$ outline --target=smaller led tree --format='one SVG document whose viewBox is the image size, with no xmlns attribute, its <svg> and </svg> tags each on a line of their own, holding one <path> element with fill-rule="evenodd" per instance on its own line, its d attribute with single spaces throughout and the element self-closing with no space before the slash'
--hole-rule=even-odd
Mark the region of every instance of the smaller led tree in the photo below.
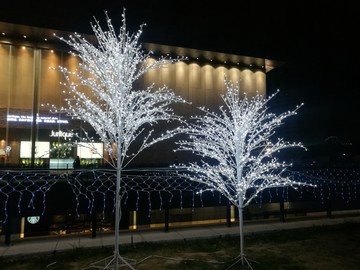
<svg viewBox="0 0 360 270">
<path fill-rule="evenodd" d="M 176 142 L 180 146 L 174 151 L 190 151 L 200 158 L 200 162 L 176 165 L 177 169 L 186 169 L 180 174 L 189 179 L 206 185 L 206 191 L 218 191 L 238 208 L 240 233 L 240 258 L 243 265 L 245 260 L 243 248 L 243 209 L 266 188 L 289 186 L 296 188 L 296 186 L 305 184 L 291 180 L 284 172 L 290 164 L 281 161 L 274 155 L 285 148 L 294 147 L 306 148 L 300 143 L 289 143 L 280 138 L 274 140 L 275 129 L 281 125 L 285 119 L 296 114 L 301 105 L 294 110 L 277 115 L 268 111 L 267 104 L 277 92 L 268 98 L 258 93 L 253 97 L 241 96 L 239 84 L 236 84 L 225 78 L 227 93 L 221 97 L 226 106 L 220 106 L 218 114 L 203 107 L 198 108 L 204 113 L 200 116 L 194 116 L 183 131 L 188 135 L 188 139 Z"/>
</svg>

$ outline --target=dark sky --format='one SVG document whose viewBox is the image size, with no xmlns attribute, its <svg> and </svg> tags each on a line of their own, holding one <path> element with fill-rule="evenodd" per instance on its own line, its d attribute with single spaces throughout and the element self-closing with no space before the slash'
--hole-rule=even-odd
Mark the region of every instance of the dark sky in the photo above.
<svg viewBox="0 0 360 270">
<path fill-rule="evenodd" d="M 39 1 L 8 1 L 2 4 L 0 10 L 0 21 L 23 24 L 82 33 L 92 34 L 90 23 L 94 21 L 94 16 L 102 22 L 105 18 L 104 11 L 108 12 L 114 26 L 120 26 L 123 7 L 126 7 L 127 28 L 134 33 L 142 23 L 146 23 L 142 37 L 142 41 L 185 47 L 261 57 L 286 61 L 286 68 L 271 76 L 276 79 L 269 82 L 268 87 L 269 92 L 280 87 L 279 102 L 292 106 L 304 101 L 305 105 L 299 113 L 292 129 L 301 141 L 308 143 L 320 143 L 330 136 L 338 136 L 342 142 L 360 143 L 360 121 L 357 109 L 360 108 L 358 79 L 359 75 L 359 44 L 358 40 L 359 26 L 359 9 L 354 1 L 262 1 L 231 1 L 227 0 L 217 1 L 180 1 L 172 0 L 162 1 L 140 0 L 112 1 L 90 0 L 85 4 L 78 1 L 53 1 L 46 3 Z"/>
</svg>

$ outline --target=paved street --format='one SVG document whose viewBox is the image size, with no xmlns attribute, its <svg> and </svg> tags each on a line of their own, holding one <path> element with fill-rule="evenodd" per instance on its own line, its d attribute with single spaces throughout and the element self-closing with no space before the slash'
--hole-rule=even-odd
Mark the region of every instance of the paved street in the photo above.
<svg viewBox="0 0 360 270">
<path fill-rule="evenodd" d="M 79 248 L 109 246 L 114 245 L 114 234 L 110 233 L 98 233 L 96 238 L 92 238 L 90 234 L 67 235 L 44 237 L 33 237 L 25 239 L 18 239 L 12 240 L 9 246 L 5 245 L 4 236 L 0 236 L 0 256 L 8 256 L 37 253 L 50 253 L 58 251 Z M 120 232 L 119 240 L 121 244 L 127 244 L 145 242 L 168 241 L 175 240 L 205 238 L 229 235 L 239 235 L 239 225 L 234 225 L 228 227 L 222 223 L 222 225 L 206 226 L 199 226 L 188 228 L 171 228 L 167 233 L 163 230 L 140 230 Z M 335 217 L 330 219 L 326 218 L 315 218 L 303 220 L 293 220 L 285 222 L 271 221 L 252 223 L 246 222 L 243 227 L 244 235 L 253 233 L 269 231 L 276 231 L 317 226 L 325 226 L 338 224 L 346 222 L 360 222 L 360 216 L 355 216 L 351 217 Z"/>
</svg>

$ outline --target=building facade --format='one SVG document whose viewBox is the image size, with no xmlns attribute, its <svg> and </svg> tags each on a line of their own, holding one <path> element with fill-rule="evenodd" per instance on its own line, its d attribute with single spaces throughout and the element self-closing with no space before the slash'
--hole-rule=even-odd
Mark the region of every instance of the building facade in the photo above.
<svg viewBox="0 0 360 270">
<path fill-rule="evenodd" d="M 61 66 L 73 71 L 78 68 L 79 61 L 59 39 L 53 35 L 66 37 L 71 34 L 49 29 L 42 29 L 19 25 L 0 23 L 0 167 L 38 167 L 54 169 L 71 168 L 73 160 L 78 154 L 82 160 L 83 165 L 101 166 L 101 160 L 84 149 L 68 149 L 64 143 L 72 137 L 74 133 L 79 133 L 84 128 L 84 124 L 63 115 L 50 112 L 49 105 L 60 107 L 65 105 L 63 89 L 60 83 L 64 80 L 63 75 L 56 68 Z M 154 44 L 143 43 L 144 49 L 154 51 L 154 58 L 158 55 L 183 56 L 189 59 L 158 69 L 150 70 L 133 88 L 143 89 L 153 83 L 159 87 L 166 85 L 179 95 L 191 103 L 191 105 L 178 106 L 176 112 L 188 116 L 197 113 L 197 107 L 204 106 L 215 109 L 221 102 L 221 96 L 224 92 L 224 76 L 240 84 L 241 89 L 251 94 L 258 91 L 266 95 L 266 65 L 268 60 L 258 58 L 234 55 Z M 169 150 L 161 146 L 142 155 L 142 159 L 133 161 L 138 165 L 149 164 L 153 165 L 166 164 L 176 158 Z M 88 36 L 89 41 L 94 38 Z"/>
</svg>

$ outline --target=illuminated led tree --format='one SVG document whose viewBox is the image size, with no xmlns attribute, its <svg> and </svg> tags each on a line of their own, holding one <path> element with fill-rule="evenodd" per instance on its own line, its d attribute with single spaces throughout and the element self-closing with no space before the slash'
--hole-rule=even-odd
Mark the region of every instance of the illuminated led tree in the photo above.
<svg viewBox="0 0 360 270">
<path fill-rule="evenodd" d="M 124 167 L 143 150 L 163 140 L 169 139 L 181 131 L 175 128 L 159 135 L 154 135 L 152 127 L 160 121 L 171 122 L 182 121 L 181 117 L 176 115 L 171 107 L 174 103 L 186 103 L 181 97 L 177 96 L 165 86 L 155 90 L 153 84 L 144 90 L 133 90 L 133 83 L 151 69 L 158 68 L 181 59 L 161 58 L 157 60 L 149 59 L 152 53 L 143 53 L 139 39 L 142 32 L 143 24 L 135 35 L 129 35 L 126 28 L 125 11 L 124 9 L 120 34 L 116 33 L 107 14 L 106 15 L 108 30 L 103 31 L 98 21 L 91 25 L 98 43 L 96 46 L 78 34 L 71 36 L 68 40 L 59 37 L 72 48 L 80 59 L 79 69 L 75 71 L 70 71 L 64 67 L 60 67 L 61 72 L 65 75 L 66 80 L 63 84 L 68 90 L 69 98 L 65 99 L 68 105 L 60 110 L 75 118 L 89 123 L 103 142 L 108 156 L 106 160 L 116 171 L 117 175 L 116 179 L 115 206 L 115 243 L 114 258 L 109 264 L 113 263 L 114 269 L 118 269 L 120 260 L 132 269 L 130 264 L 119 255 L 119 228 L 121 216 L 121 202 L 123 191 L 121 183 L 121 172 Z M 90 91 L 91 95 L 86 95 L 84 90 Z"/>
<path fill-rule="evenodd" d="M 220 106 L 218 113 L 203 107 L 199 108 L 203 114 L 199 116 L 194 116 L 185 131 L 188 135 L 188 139 L 176 143 L 180 146 L 176 151 L 190 151 L 199 157 L 200 161 L 176 166 L 180 170 L 186 168 L 186 172 L 180 174 L 194 182 L 206 184 L 207 188 L 200 192 L 213 191 L 218 191 L 238 208 L 240 233 L 240 250 L 239 259 L 244 265 L 243 236 L 243 209 L 266 188 L 290 186 L 296 187 L 304 184 L 292 180 L 284 173 L 287 167 L 291 165 L 284 162 L 280 162 L 276 155 L 281 150 L 291 147 L 297 147 L 306 148 L 300 143 L 289 143 L 280 138 L 274 140 L 275 129 L 281 125 L 285 119 L 296 114 L 301 105 L 294 110 L 286 112 L 279 115 L 269 112 L 267 106 L 268 102 L 276 93 L 268 98 L 258 93 L 254 97 L 242 96 L 239 85 L 225 79 L 227 93 L 221 97 L 226 106 Z"/>
</svg>

